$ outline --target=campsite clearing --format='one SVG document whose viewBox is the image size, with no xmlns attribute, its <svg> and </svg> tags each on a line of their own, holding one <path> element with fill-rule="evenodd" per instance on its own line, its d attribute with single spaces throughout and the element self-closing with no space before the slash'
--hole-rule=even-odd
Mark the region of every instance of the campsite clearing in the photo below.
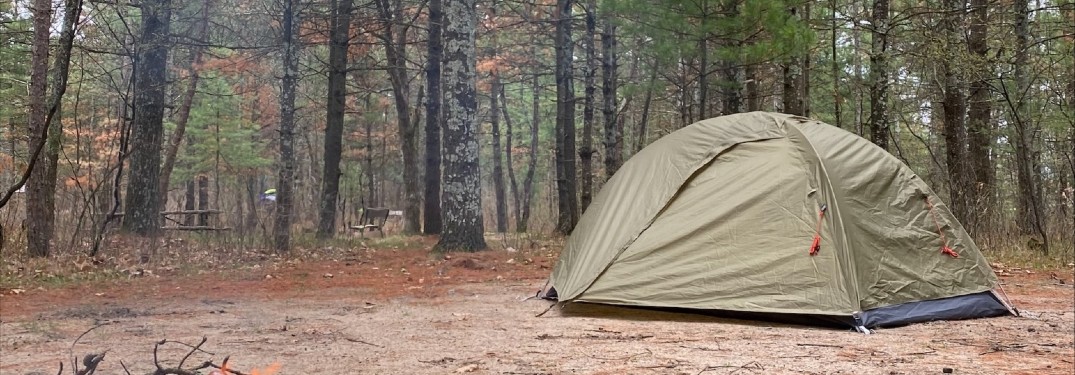
<svg viewBox="0 0 1075 375">
<path fill-rule="evenodd" d="M 332 261 L 275 263 L 228 272 L 185 275 L 162 271 L 128 280 L 19 290 L 3 289 L 0 305 L 0 374 L 55 373 L 60 360 L 70 366 L 71 356 L 109 350 L 99 372 L 122 373 L 121 360 L 134 374 L 152 371 L 154 342 L 165 339 L 194 344 L 206 336 L 205 353 L 195 353 L 187 364 L 231 356 L 231 367 L 246 371 L 281 364 L 278 374 L 566 374 L 930 374 L 950 369 L 954 374 L 1071 374 L 1075 369 L 1075 294 L 1071 270 L 1033 271 L 1016 270 L 999 274 L 1006 291 L 1025 316 L 917 324 L 864 335 L 850 331 L 725 319 L 698 315 L 576 304 L 535 317 L 550 305 L 545 300 L 523 300 L 541 287 L 556 255 L 538 250 L 453 255 L 450 260 L 431 259 L 423 250 L 377 251 Z M 162 363 L 174 366 L 190 348 L 166 343 L 159 352 Z M 75 339 L 94 326 L 72 347 Z"/>
</svg>

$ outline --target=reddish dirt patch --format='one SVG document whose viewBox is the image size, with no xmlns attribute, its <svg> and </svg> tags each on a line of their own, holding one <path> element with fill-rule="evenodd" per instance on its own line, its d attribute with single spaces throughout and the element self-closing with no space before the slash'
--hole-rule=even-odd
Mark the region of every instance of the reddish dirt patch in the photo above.
<svg viewBox="0 0 1075 375">
<path fill-rule="evenodd" d="M 939 373 L 947 367 L 957 374 L 1070 374 L 1075 372 L 1075 283 L 1071 270 L 1043 271 L 1008 270 L 1000 275 L 1006 291 L 1025 316 L 920 324 L 863 335 L 846 331 L 576 303 L 535 317 L 550 305 L 541 300 L 524 300 L 542 286 L 556 255 L 542 250 L 451 254 L 451 259 L 438 259 L 421 250 L 365 250 L 321 262 L 283 261 L 184 276 L 163 271 L 126 280 L 27 290 L 15 296 L 8 289 L 0 299 L 0 374 L 55 373 L 57 360 L 67 361 L 74 340 L 95 325 L 74 347 L 75 355 L 110 350 L 101 372 L 121 373 L 120 360 L 136 374 L 152 371 L 153 343 L 163 338 L 195 344 L 203 335 L 209 339 L 205 353 L 196 354 L 193 363 L 230 355 L 237 369 L 263 368 L 275 362 L 282 364 L 281 374 L 411 373 L 542 374 L 578 373 L 597 374 L 712 374 L 857 373 L 902 374 Z M 173 363 L 189 349 L 166 345 L 160 355 Z"/>
</svg>

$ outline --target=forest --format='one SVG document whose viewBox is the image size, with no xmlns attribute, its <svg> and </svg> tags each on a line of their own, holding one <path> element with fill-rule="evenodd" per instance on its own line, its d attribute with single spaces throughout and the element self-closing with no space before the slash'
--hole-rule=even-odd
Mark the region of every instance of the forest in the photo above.
<svg viewBox="0 0 1075 375">
<path fill-rule="evenodd" d="M 203 236 L 284 254 L 297 242 L 312 243 L 350 235 L 364 208 L 391 208 L 394 235 L 440 235 L 435 249 L 473 251 L 487 248 L 485 233 L 569 234 L 602 185 L 631 156 L 665 134 L 706 118 L 749 111 L 781 112 L 813 118 L 858 134 L 898 157 L 936 190 L 986 253 L 1008 253 L 1058 266 L 1071 262 L 1075 237 L 1075 7 L 1070 2 L 985 0 L 866 1 L 712 0 L 357 0 L 11 0 L 0 2 L 0 217 L 4 257 L 50 257 L 66 254 L 98 254 L 111 237 Z"/>
</svg>

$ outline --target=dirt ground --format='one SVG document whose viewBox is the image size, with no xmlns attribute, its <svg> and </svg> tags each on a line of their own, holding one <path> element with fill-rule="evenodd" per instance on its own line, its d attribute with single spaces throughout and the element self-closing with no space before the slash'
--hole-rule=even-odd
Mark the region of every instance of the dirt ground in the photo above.
<svg viewBox="0 0 1075 375">
<path fill-rule="evenodd" d="M 538 317 L 551 303 L 531 298 L 544 282 L 556 255 L 540 249 L 514 252 L 500 250 L 477 254 L 453 254 L 450 259 L 433 259 L 422 250 L 363 250 L 332 260 L 311 262 L 291 261 L 267 262 L 225 272 L 187 273 L 152 269 L 122 280 L 22 289 L 13 286 L 0 291 L 0 374 L 55 374 L 62 360 L 69 374 L 72 357 L 108 350 L 98 374 L 152 373 L 155 342 L 168 339 L 157 353 L 163 366 L 173 366 L 204 337 L 208 340 L 183 366 L 230 357 L 230 366 L 246 373 L 279 374 L 776 374 L 1075 374 L 1075 295 L 1072 270 L 1007 270 L 1001 274 L 1005 290 L 1024 316 L 922 324 L 876 331 L 872 336 L 841 330 L 717 318 L 708 316 L 578 304 L 553 309 Z"/>
</svg>

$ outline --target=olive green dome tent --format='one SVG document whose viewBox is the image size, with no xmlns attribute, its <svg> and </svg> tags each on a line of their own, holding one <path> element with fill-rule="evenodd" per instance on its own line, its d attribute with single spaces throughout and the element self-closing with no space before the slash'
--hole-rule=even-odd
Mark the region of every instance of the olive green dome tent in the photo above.
<svg viewBox="0 0 1075 375">
<path fill-rule="evenodd" d="M 897 158 L 862 138 L 841 129 L 809 119 L 782 114 L 755 112 L 704 120 L 670 134 L 649 145 L 622 166 L 595 197 L 571 235 L 554 268 L 544 297 L 572 301 L 637 306 L 716 310 L 801 321 L 840 322 L 857 328 L 898 325 L 931 320 L 972 318 L 1010 314 L 1014 311 L 993 292 L 999 283 L 990 266 L 961 224 L 928 186 Z"/>
</svg>

